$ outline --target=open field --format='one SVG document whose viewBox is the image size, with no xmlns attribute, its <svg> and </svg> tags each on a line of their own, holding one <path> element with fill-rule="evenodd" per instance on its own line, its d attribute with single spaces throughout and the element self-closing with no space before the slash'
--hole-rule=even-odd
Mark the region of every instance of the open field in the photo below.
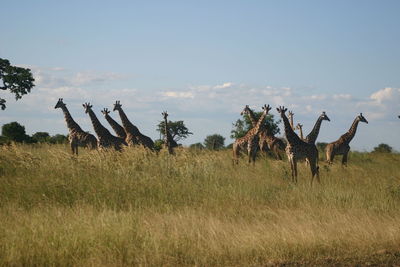
<svg viewBox="0 0 400 267">
<path fill-rule="evenodd" d="M 290 171 L 288 163 L 263 158 L 258 160 L 255 167 L 248 166 L 243 158 L 238 167 L 232 167 L 231 151 L 199 151 L 179 150 L 174 158 L 162 152 L 157 156 L 138 149 L 129 149 L 123 153 L 114 152 L 100 153 L 81 149 L 78 157 L 71 156 L 67 147 L 62 145 L 20 145 L 0 148 L 0 265 L 94 265 L 201 265 L 258 266 L 286 264 L 329 265 L 352 265 L 359 264 L 400 265 L 400 154 L 350 153 L 349 167 L 343 168 L 337 163 L 329 168 L 321 161 L 320 168 L 322 183 L 309 187 L 310 173 L 304 164 L 299 164 L 299 185 L 294 185 L 289 181 Z"/>
</svg>

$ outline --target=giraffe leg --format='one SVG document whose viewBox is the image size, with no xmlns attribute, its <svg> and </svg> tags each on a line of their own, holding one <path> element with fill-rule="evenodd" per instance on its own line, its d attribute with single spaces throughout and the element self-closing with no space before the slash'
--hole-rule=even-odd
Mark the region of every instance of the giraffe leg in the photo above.
<svg viewBox="0 0 400 267">
<path fill-rule="evenodd" d="M 239 149 L 237 145 L 235 143 L 233 146 L 233 165 L 238 164 Z"/>
<path fill-rule="evenodd" d="M 312 176 L 311 179 L 311 185 L 312 187 L 314 177 L 316 177 L 316 178 L 318 182 L 319 183 L 320 183 L 319 172 L 319 167 L 317 165 L 317 159 L 308 159 L 311 171 Z"/>
<path fill-rule="evenodd" d="M 252 148 L 251 154 L 252 154 L 251 156 L 253 165 L 254 167 L 256 159 L 257 153 L 257 148 L 258 147 L 254 146 Z"/>
<path fill-rule="evenodd" d="M 292 162 L 293 166 L 294 173 L 293 171 L 294 175 L 294 179 L 293 182 L 296 183 L 297 183 L 297 174 L 298 176 L 297 171 L 297 162 L 294 158 Z"/>
<path fill-rule="evenodd" d="M 347 152 L 343 154 L 342 161 L 342 166 L 346 166 L 347 168 L 347 164 L 348 152 Z"/>
</svg>

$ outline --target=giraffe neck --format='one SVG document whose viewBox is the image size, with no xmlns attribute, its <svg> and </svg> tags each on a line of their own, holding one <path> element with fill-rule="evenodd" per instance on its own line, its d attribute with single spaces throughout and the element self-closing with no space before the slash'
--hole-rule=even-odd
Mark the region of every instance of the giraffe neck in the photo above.
<svg viewBox="0 0 400 267">
<path fill-rule="evenodd" d="M 284 123 L 286 137 L 288 141 L 290 144 L 294 144 L 299 142 L 301 141 L 297 134 L 293 131 L 293 129 L 290 124 L 288 119 L 284 113 L 281 113 L 281 116 Z"/>
<path fill-rule="evenodd" d="M 300 135 L 300 137 L 303 141 L 303 134 L 302 127 L 299 127 Z"/>
<path fill-rule="evenodd" d="M 169 143 L 167 142 L 172 140 L 172 136 L 171 136 L 169 131 L 168 129 L 168 125 L 167 118 L 164 118 L 164 134 L 165 138 L 164 136 L 166 142 Z"/>
<path fill-rule="evenodd" d="M 343 135 L 342 136 L 343 142 L 346 143 L 350 143 L 350 142 L 353 138 L 355 135 L 358 125 L 359 121 L 358 116 L 353 122 L 348 132 Z"/>
<path fill-rule="evenodd" d="M 93 127 L 98 137 L 104 137 L 110 135 L 111 135 L 109 131 L 102 125 L 95 114 L 92 109 L 88 109 L 90 110 L 88 111 Z"/>
<path fill-rule="evenodd" d="M 255 127 L 252 130 L 254 135 L 255 134 L 259 134 L 265 127 L 261 127 L 263 126 L 263 122 L 268 112 L 266 112 L 264 111 L 257 122 Z"/>
<path fill-rule="evenodd" d="M 318 136 L 320 130 L 320 126 L 321 126 L 323 120 L 321 116 L 317 119 L 317 120 L 311 132 L 306 136 L 306 140 L 308 143 L 312 143 L 314 144 Z"/>
<path fill-rule="evenodd" d="M 126 137 L 126 134 L 124 128 L 115 121 L 112 117 L 107 114 L 105 116 L 106 119 L 113 129 L 118 136 L 119 137 L 123 139 L 127 138 Z"/>
<path fill-rule="evenodd" d="M 83 131 L 80 127 L 73 119 L 66 106 L 62 106 L 61 108 L 64 114 L 65 120 L 70 131 L 76 131 L 83 132 Z"/>
<path fill-rule="evenodd" d="M 140 133 L 137 127 L 131 123 L 122 109 L 123 108 L 118 108 L 118 110 L 122 123 L 123 127 L 125 130 L 125 131 L 130 133 L 136 136 L 139 135 L 140 135 Z"/>
<path fill-rule="evenodd" d="M 290 120 L 290 126 L 294 132 L 293 116 L 291 114 L 289 118 Z"/>
<path fill-rule="evenodd" d="M 248 110 L 248 115 L 253 127 L 255 127 L 257 123 L 257 120 L 255 115 L 253 111 L 253 109 L 252 111 L 249 107 Z"/>
</svg>

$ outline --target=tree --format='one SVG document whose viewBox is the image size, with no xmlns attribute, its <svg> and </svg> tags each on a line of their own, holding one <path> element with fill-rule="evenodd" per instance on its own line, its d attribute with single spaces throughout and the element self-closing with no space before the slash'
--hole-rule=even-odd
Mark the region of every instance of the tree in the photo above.
<svg viewBox="0 0 400 267">
<path fill-rule="evenodd" d="M 177 142 L 188 137 L 190 135 L 194 133 L 190 132 L 189 132 L 188 128 L 185 125 L 183 121 L 168 121 L 168 128 L 171 135 L 173 139 Z M 165 138 L 164 137 L 164 127 L 165 123 L 166 122 L 162 121 L 157 125 L 157 131 L 161 133 L 159 134 L 163 137 L 161 139 Z"/>
<path fill-rule="evenodd" d="M 25 127 L 21 125 L 17 122 L 10 122 L 12 123 L 4 124 L 2 127 L 2 135 L 8 139 L 8 140 L 18 142 L 23 142 L 29 139 L 25 132 Z"/>
<path fill-rule="evenodd" d="M 386 144 L 382 143 L 380 144 L 376 147 L 374 148 L 373 152 L 386 153 L 391 153 L 392 151 L 392 147 Z"/>
<path fill-rule="evenodd" d="M 12 66 L 8 60 L 0 58 L 0 90 L 8 90 L 15 95 L 16 100 L 21 99 L 23 95 L 29 93 L 34 86 L 34 79 L 31 72 L 30 68 L 24 68 L 20 67 Z M 6 100 L 0 97 L 0 106 L 3 111 L 6 107 Z"/>
<path fill-rule="evenodd" d="M 32 135 L 32 138 L 37 142 L 41 143 L 45 143 L 50 141 L 50 137 L 49 133 L 45 132 L 36 132 L 36 133 Z"/>
<path fill-rule="evenodd" d="M 225 139 L 224 137 L 218 134 L 214 134 L 206 137 L 204 141 L 204 145 L 207 149 L 216 150 L 220 149 L 224 147 L 224 143 Z"/>
<path fill-rule="evenodd" d="M 249 117 L 247 114 L 243 114 L 241 119 L 239 119 L 234 123 L 232 124 L 233 128 L 231 131 L 231 136 L 229 136 L 233 139 L 237 139 L 241 137 L 245 136 L 248 131 L 253 128 L 253 126 Z M 274 119 L 274 115 L 272 114 L 268 114 L 263 122 L 264 128 L 265 126 L 268 130 L 270 134 L 271 132 L 274 136 L 275 135 L 281 132 L 280 131 L 278 125 L 280 122 L 280 120 L 276 121 Z M 262 114 L 262 112 L 254 112 L 254 114 L 256 118 L 256 120 L 258 120 Z"/>
<path fill-rule="evenodd" d="M 67 136 L 61 134 L 57 134 L 49 138 L 49 142 L 53 144 L 62 144 L 67 143 L 68 139 Z"/>
<path fill-rule="evenodd" d="M 160 151 L 163 147 L 164 143 L 164 140 L 160 139 L 158 139 L 154 141 L 154 148 L 156 151 Z"/>
</svg>

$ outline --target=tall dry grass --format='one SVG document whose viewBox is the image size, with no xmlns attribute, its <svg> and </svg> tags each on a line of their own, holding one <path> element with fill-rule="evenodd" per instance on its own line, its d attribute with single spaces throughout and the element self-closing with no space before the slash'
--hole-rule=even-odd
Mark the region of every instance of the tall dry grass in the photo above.
<svg viewBox="0 0 400 267">
<path fill-rule="evenodd" d="M 158 155 L 138 149 L 128 149 L 122 153 L 109 151 L 103 152 L 81 150 L 78 157 L 71 156 L 66 146 L 48 145 L 33 146 L 20 145 L 0 148 L 0 265 L 7 265 L 179 265 L 241 265 L 313 264 L 317 265 L 336 264 L 400 264 L 400 154 L 351 153 L 347 169 L 337 164 L 330 167 L 320 163 L 321 183 L 310 187 L 310 172 L 303 163 L 299 167 L 299 182 L 296 186 L 290 182 L 290 170 L 287 163 L 264 158 L 259 159 L 254 167 L 246 164 L 244 158 L 238 167 L 233 167 L 230 151 L 202 151 L 180 150 L 172 157 L 163 152 Z"/>
</svg>

